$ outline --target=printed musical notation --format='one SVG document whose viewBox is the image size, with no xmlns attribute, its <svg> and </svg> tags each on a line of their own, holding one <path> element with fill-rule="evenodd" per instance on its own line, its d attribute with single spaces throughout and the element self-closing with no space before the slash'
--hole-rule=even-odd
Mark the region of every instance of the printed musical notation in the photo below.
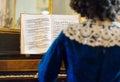
<svg viewBox="0 0 120 82">
<path fill-rule="evenodd" d="M 70 23 L 78 23 L 79 21 L 79 16 L 77 15 L 46 15 L 30 14 L 22 14 L 21 17 L 21 53 L 28 54 L 38 54 L 45 53 L 46 51 L 49 47 L 53 41 L 58 35 L 63 28 L 67 28 Z"/>
</svg>

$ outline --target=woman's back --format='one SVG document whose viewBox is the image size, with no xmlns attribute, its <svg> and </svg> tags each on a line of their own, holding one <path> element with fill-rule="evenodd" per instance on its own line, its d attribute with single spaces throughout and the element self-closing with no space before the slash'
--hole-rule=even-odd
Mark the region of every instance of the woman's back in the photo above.
<svg viewBox="0 0 120 82">
<path fill-rule="evenodd" d="M 86 17 L 87 21 L 83 22 L 79 24 L 70 25 L 68 28 L 64 29 L 63 30 L 55 40 L 46 53 L 43 58 L 38 67 L 39 73 L 38 77 L 40 82 L 56 82 L 57 80 L 57 76 L 59 72 L 62 61 L 64 61 L 66 69 L 67 77 L 67 81 L 70 82 L 119 82 L 120 80 L 120 59 L 119 61 L 120 55 L 120 25 L 117 18 L 120 10 L 120 0 L 71 0 L 70 6 L 78 13 L 83 17 Z"/>
<path fill-rule="evenodd" d="M 119 39 L 120 33 L 120 26 L 118 22 L 114 22 L 110 23 L 110 22 L 106 24 L 102 24 L 93 20 L 89 20 L 85 22 L 80 24 L 72 25 L 63 31 L 65 35 L 66 39 L 65 37 L 64 43 L 66 51 L 66 60 L 65 60 L 67 64 L 66 66 L 68 66 L 67 68 L 68 82 L 116 82 L 116 78 L 117 80 L 120 76 L 120 75 L 118 75 L 120 71 L 120 62 L 119 57 L 120 59 L 120 52 L 119 54 L 120 48 L 120 37 Z"/>
<path fill-rule="evenodd" d="M 59 72 L 59 69 L 61 65 L 61 62 L 64 61 L 66 67 L 67 79 L 68 82 L 118 82 L 115 80 L 119 79 L 120 75 L 119 76 L 120 68 L 120 59 L 119 61 L 120 55 L 120 45 L 119 47 L 120 42 L 119 38 L 120 30 L 119 23 L 115 22 L 109 24 L 103 25 L 104 24 L 100 25 L 98 22 L 90 20 L 80 24 L 70 25 L 71 26 L 63 30 L 53 43 L 46 54 L 45 55 L 40 65 L 39 66 L 39 79 L 40 79 L 44 82 L 54 82 L 56 79 Z"/>
</svg>

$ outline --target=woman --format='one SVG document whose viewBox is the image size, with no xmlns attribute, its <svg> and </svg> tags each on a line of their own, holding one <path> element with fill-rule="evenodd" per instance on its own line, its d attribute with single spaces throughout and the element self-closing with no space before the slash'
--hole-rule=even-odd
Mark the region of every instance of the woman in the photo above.
<svg viewBox="0 0 120 82">
<path fill-rule="evenodd" d="M 71 25 L 66 29 L 63 29 L 63 30 L 56 39 L 51 46 L 43 58 L 39 65 L 38 72 L 39 73 L 38 77 L 40 82 L 56 82 L 57 80 L 57 74 L 59 73 L 60 65 L 61 67 L 61 62 L 64 61 L 66 69 L 67 77 L 67 81 L 70 82 L 119 82 L 120 73 L 120 25 L 117 18 L 120 8 L 120 0 L 71 0 L 70 6 L 78 13 L 83 17 L 86 17 L 87 20 L 84 22 L 79 24 Z"/>
</svg>

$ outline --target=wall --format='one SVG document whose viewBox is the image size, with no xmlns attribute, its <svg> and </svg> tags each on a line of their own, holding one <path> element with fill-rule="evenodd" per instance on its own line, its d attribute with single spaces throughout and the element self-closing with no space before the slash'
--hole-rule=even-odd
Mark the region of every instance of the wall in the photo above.
<svg viewBox="0 0 120 82">
<path fill-rule="evenodd" d="M 53 8 L 52 6 L 53 10 L 53 14 L 76 14 L 70 7 L 69 5 L 70 1 L 71 0 L 53 0 L 53 6 L 52 4 Z"/>
<path fill-rule="evenodd" d="M 20 23 L 19 25 L 20 21 L 20 13 L 40 13 L 41 14 L 42 13 L 40 9 L 40 6 L 42 5 L 39 5 L 45 2 L 45 0 L 16 0 L 16 27 L 19 28 L 20 28 Z M 52 7 L 53 11 L 52 14 L 75 14 L 75 13 L 69 6 L 69 4 L 70 0 L 53 0 L 53 4 Z"/>
<path fill-rule="evenodd" d="M 47 7 L 45 5 L 46 4 L 45 2 L 45 0 L 16 0 L 16 26 L 18 28 L 20 27 L 19 21 L 20 22 L 20 15 L 21 13 L 37 13 L 40 14 L 43 13 L 45 14 L 48 13 L 48 9 L 47 8 L 44 9 L 43 7 Z M 43 5 L 41 5 L 43 3 Z M 41 10 L 40 8 L 42 8 Z M 46 11 L 45 13 L 44 11 Z M 40 6 L 43 6 L 43 7 Z M 40 3 L 40 2 L 42 2 Z M 47 2 L 47 1 L 46 2 Z M 48 4 L 48 3 L 47 3 Z"/>
</svg>

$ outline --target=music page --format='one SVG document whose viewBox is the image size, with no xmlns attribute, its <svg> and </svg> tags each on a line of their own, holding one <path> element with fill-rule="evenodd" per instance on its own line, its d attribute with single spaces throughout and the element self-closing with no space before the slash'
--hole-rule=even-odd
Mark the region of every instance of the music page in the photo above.
<svg viewBox="0 0 120 82">
<path fill-rule="evenodd" d="M 79 23 L 79 16 L 77 15 L 52 15 L 51 18 L 52 19 L 51 22 L 51 33 L 52 43 L 54 40 L 59 34 L 62 30 L 63 29 L 67 28 L 69 25 L 70 24 L 74 24 Z"/>
<path fill-rule="evenodd" d="M 26 54 L 38 54 L 45 53 L 48 48 L 50 44 L 51 38 L 51 20 L 49 15 L 40 15 L 34 14 L 36 15 L 32 14 L 34 15 L 28 14 L 22 14 L 21 17 L 21 53 Z"/>
</svg>

